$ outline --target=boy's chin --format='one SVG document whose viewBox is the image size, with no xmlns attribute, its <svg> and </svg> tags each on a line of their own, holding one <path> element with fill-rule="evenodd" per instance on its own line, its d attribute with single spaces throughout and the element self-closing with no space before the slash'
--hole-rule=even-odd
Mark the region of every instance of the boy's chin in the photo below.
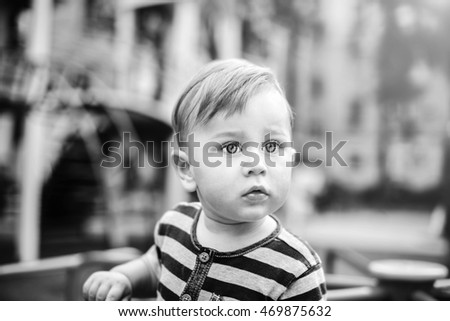
<svg viewBox="0 0 450 321">
<path fill-rule="evenodd" d="M 257 208 L 259 209 L 254 208 L 256 209 L 247 210 L 242 212 L 238 214 L 236 219 L 237 219 L 243 222 L 247 222 L 250 223 L 259 221 L 264 218 L 271 214 L 272 214 L 268 209 L 264 208 Z"/>
</svg>

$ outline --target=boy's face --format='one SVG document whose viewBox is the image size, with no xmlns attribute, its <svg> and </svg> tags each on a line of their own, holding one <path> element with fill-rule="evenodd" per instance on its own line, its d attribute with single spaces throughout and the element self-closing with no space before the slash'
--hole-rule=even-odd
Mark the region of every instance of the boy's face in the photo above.
<svg viewBox="0 0 450 321">
<path fill-rule="evenodd" d="M 237 113 L 226 118 L 222 114 L 217 115 L 204 126 L 200 126 L 194 130 L 194 140 L 201 145 L 193 151 L 194 160 L 199 164 L 190 167 L 191 173 L 196 185 L 198 195 L 206 215 L 212 219 L 227 224 L 234 224 L 248 222 L 255 222 L 279 209 L 287 198 L 291 177 L 293 149 L 290 145 L 291 141 L 290 119 L 285 100 L 276 90 L 266 90 L 256 94 L 250 98 L 242 113 Z"/>
</svg>

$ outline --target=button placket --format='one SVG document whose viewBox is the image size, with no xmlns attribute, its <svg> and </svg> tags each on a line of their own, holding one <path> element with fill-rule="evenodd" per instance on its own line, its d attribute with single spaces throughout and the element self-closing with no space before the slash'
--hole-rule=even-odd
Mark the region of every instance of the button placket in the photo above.
<svg viewBox="0 0 450 321">
<path fill-rule="evenodd" d="M 213 250 L 203 249 L 197 256 L 196 264 L 194 269 L 191 274 L 179 299 L 183 301 L 197 300 L 206 278 L 210 268 L 213 262 Z"/>
<path fill-rule="evenodd" d="M 210 255 L 206 252 L 201 252 L 203 253 L 199 254 L 199 260 L 203 263 L 207 263 L 209 261 L 210 257 Z"/>
</svg>

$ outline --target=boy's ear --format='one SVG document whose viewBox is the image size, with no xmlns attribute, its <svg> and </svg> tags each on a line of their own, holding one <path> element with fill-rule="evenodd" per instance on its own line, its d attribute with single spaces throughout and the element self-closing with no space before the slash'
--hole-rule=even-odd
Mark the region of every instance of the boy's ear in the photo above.
<svg viewBox="0 0 450 321">
<path fill-rule="evenodd" d="M 185 152 L 178 149 L 177 151 L 172 151 L 172 159 L 176 170 L 180 178 L 181 182 L 183 186 L 188 192 L 192 192 L 196 191 L 196 184 L 192 170 L 192 167 L 189 162 L 188 156 Z"/>
</svg>

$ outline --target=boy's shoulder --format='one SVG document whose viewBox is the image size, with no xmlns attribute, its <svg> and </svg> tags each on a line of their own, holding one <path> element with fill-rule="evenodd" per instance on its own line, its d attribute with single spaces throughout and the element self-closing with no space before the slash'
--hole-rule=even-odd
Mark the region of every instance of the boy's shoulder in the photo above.
<svg viewBox="0 0 450 321">
<path fill-rule="evenodd" d="M 312 268 L 321 264 L 321 260 L 316 252 L 309 244 L 309 243 L 301 238 L 282 227 L 281 230 L 276 239 L 276 241 L 271 244 L 272 249 L 285 255 L 302 263 L 306 269 Z"/>
<path fill-rule="evenodd" d="M 178 238 L 181 234 L 184 235 L 190 235 L 192 226 L 194 222 L 195 218 L 197 214 L 201 209 L 200 203 L 190 203 L 184 202 L 178 204 L 171 209 L 165 212 L 155 225 L 155 243 L 162 244 L 164 236 L 175 238 L 174 237 Z"/>
<path fill-rule="evenodd" d="M 159 221 L 162 223 L 168 223 L 177 222 L 180 220 L 194 220 L 196 215 L 201 209 L 201 204 L 198 202 L 180 202 L 171 209 L 165 212 Z"/>
</svg>

